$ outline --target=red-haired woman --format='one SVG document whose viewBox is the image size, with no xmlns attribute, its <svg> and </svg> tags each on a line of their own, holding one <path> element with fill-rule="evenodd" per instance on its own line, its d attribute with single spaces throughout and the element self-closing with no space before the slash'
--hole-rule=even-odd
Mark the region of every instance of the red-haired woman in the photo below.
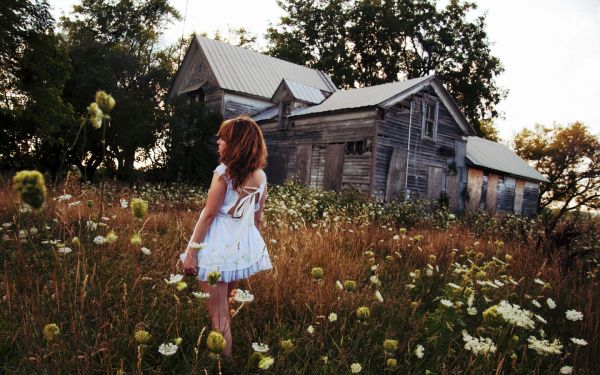
<svg viewBox="0 0 600 375">
<path fill-rule="evenodd" d="M 185 253 L 181 257 L 185 274 L 198 275 L 203 292 L 209 292 L 208 305 L 212 329 L 221 332 L 227 342 L 223 355 L 226 359 L 231 357 L 232 340 L 228 299 L 237 280 L 244 279 L 262 270 L 266 270 L 272 267 L 265 243 L 259 232 L 262 214 L 267 192 L 266 176 L 263 170 L 266 163 L 266 147 L 262 133 L 258 125 L 250 118 L 244 116 L 222 122 L 218 134 L 218 149 L 220 165 L 215 169 L 205 206 L 200 215 Z M 209 274 L 215 275 L 214 271 L 219 271 L 220 277 L 215 287 L 207 283 Z M 194 243 L 204 244 L 198 251 Z"/>
</svg>

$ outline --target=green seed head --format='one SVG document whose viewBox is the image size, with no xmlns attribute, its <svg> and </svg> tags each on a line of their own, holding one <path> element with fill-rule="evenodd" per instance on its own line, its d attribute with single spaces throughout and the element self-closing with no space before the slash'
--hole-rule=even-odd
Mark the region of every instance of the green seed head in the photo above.
<svg viewBox="0 0 600 375">
<path fill-rule="evenodd" d="M 212 353 L 219 354 L 224 350 L 227 342 L 226 341 L 221 333 L 215 331 L 211 331 L 208 336 L 207 339 L 207 345 L 209 349 Z"/>
<path fill-rule="evenodd" d="M 39 209 L 42 205 L 44 201 L 46 190 L 44 178 L 40 172 L 35 170 L 24 170 L 17 173 L 13 178 L 13 188 L 20 196 L 23 201 L 35 209 Z"/>
</svg>

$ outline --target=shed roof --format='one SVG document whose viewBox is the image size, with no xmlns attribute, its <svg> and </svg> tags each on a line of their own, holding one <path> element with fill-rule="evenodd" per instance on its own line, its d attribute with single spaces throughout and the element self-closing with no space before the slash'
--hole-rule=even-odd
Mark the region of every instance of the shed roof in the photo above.
<svg viewBox="0 0 600 375">
<path fill-rule="evenodd" d="M 285 84 L 293 96 L 295 98 L 302 101 L 313 104 L 318 104 L 325 100 L 325 96 L 322 91 L 317 88 L 304 85 L 300 83 L 292 81 L 288 79 L 283 79 L 279 87 Z"/>
<path fill-rule="evenodd" d="M 303 109 L 294 111 L 290 116 L 298 116 L 347 109 L 351 109 L 378 105 L 405 91 L 409 90 L 420 83 L 431 79 L 435 76 L 420 77 L 404 81 L 390 83 L 367 87 L 336 91 L 321 104 Z"/>
<path fill-rule="evenodd" d="M 474 136 L 469 136 L 467 142 L 467 146 L 466 155 L 469 162 L 473 165 L 479 167 L 506 173 L 532 180 L 543 182 L 548 182 L 550 181 L 507 147 L 499 143 Z"/>
<path fill-rule="evenodd" d="M 328 76 L 323 72 L 259 53 L 254 51 L 234 46 L 224 42 L 214 40 L 201 36 L 195 36 L 200 45 L 215 75 L 220 87 L 224 89 L 258 96 L 270 99 L 279 85 L 282 79 L 286 79 L 327 92 L 335 92 L 337 88 Z"/>
</svg>

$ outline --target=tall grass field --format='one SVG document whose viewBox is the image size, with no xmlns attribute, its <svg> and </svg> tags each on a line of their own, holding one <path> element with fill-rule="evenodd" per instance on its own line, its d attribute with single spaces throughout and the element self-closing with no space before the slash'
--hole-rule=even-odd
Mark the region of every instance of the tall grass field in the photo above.
<svg viewBox="0 0 600 375">
<path fill-rule="evenodd" d="M 69 181 L 47 189 L 44 206 L 36 210 L 25 205 L 6 179 L 0 188 L 0 373 L 24 374 L 355 374 L 600 374 L 600 292 L 595 269 L 581 262 L 566 268 L 560 261 L 535 250 L 540 229 L 539 222 L 509 215 L 494 217 L 482 214 L 459 217 L 431 202 L 383 202 L 351 192 L 339 195 L 290 184 L 270 187 L 261 230 L 274 267 L 236 285 L 239 290 L 231 301 L 233 344 L 233 364 L 212 353 L 206 342 L 210 329 L 205 297 L 195 279 L 183 276 L 177 256 L 184 251 L 206 197 L 206 192 L 193 186 L 143 185 L 132 187 L 108 183 L 101 199 L 100 187 Z"/>
</svg>

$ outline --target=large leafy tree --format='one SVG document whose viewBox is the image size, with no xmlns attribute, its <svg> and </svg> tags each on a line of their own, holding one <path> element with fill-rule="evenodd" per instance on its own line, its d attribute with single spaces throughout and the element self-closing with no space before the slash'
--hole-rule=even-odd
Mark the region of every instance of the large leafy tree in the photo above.
<svg viewBox="0 0 600 375">
<path fill-rule="evenodd" d="M 525 129 L 518 133 L 514 141 L 515 150 L 520 157 L 531 162 L 535 168 L 548 178 L 550 183 L 541 185 L 539 203 L 540 208 L 554 208 L 555 212 L 549 226 L 552 230 L 556 224 L 566 213 L 584 208 L 593 209 L 600 209 L 600 138 L 590 133 L 586 126 L 578 121 L 567 126 L 558 125 L 549 127 L 538 124 L 533 130 Z"/>
<path fill-rule="evenodd" d="M 72 104 L 76 112 L 83 113 L 97 90 L 105 90 L 115 98 L 117 105 L 111 115 L 110 125 L 106 132 L 106 151 L 108 160 L 107 167 L 114 168 L 120 178 L 131 178 L 137 155 L 147 153 L 155 146 L 170 114 L 163 101 L 173 73 L 173 55 L 167 55 L 157 47 L 159 37 L 166 24 L 180 15 L 166 0 L 154 0 L 138 1 L 122 0 L 111 2 L 92 0 L 84 0 L 75 6 L 71 17 L 62 19 L 61 24 L 66 33 L 73 68 L 73 72 L 65 88 L 65 99 Z M 86 127 L 71 159 L 90 179 L 102 162 L 103 145 L 100 141 L 103 130 L 96 130 Z"/>
<path fill-rule="evenodd" d="M 491 54 L 490 46 L 485 29 L 485 15 L 469 20 L 468 13 L 476 8 L 475 3 L 453 0 L 444 7 L 439 7 L 436 0 L 320 0 L 314 1 L 292 0 L 279 0 L 279 5 L 286 13 L 275 26 L 271 26 L 266 33 L 269 44 L 268 53 L 279 58 L 320 69 L 330 74 L 337 85 L 344 88 L 359 86 L 366 86 L 423 76 L 433 72 L 443 81 L 474 128 L 479 129 L 480 121 L 493 119 L 499 115 L 496 106 L 506 93 L 496 82 L 496 77 L 504 71 L 500 60 Z"/>
</svg>

